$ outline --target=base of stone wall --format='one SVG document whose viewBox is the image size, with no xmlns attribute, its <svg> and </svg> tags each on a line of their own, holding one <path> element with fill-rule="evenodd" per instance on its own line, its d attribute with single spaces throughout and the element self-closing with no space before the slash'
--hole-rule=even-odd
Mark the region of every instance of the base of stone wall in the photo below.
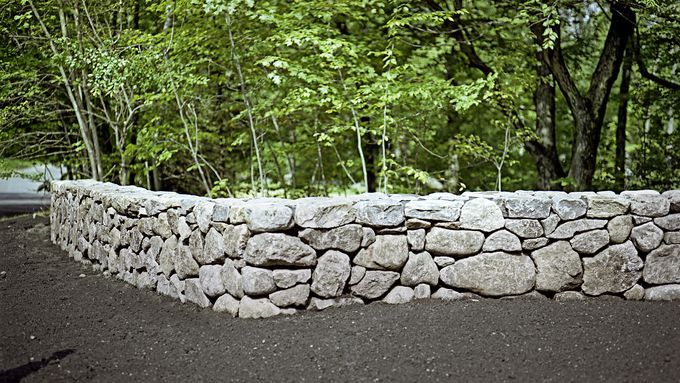
<svg viewBox="0 0 680 383">
<path fill-rule="evenodd" d="M 578 300 L 595 299 L 680 300 L 680 191 L 657 192 L 647 191 L 584 193 L 543 192 L 434 194 L 428 196 L 367 194 L 345 198 L 257 199 L 210 199 L 85 180 L 52 182 L 51 239 L 75 260 L 90 265 L 96 271 L 179 300 L 248 319 L 371 302 L 398 304 L 418 299 L 477 300 L 484 298 Z"/>
</svg>

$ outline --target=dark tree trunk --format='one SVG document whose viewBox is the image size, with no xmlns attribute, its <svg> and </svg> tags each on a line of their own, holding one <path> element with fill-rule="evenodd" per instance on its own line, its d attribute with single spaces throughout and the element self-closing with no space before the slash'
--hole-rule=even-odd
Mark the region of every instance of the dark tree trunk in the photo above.
<svg viewBox="0 0 680 383">
<path fill-rule="evenodd" d="M 619 192 L 625 189 L 625 151 L 626 137 L 627 115 L 629 95 L 630 80 L 632 68 L 632 52 L 630 44 L 626 51 L 623 64 L 619 95 L 618 117 L 617 121 L 616 138 L 615 171 L 615 176 L 616 188 Z"/>
<path fill-rule="evenodd" d="M 556 190 L 561 189 L 561 185 L 554 181 L 565 176 L 564 171 L 559 160 L 556 144 L 555 131 L 555 87 L 551 80 L 551 74 L 550 69 L 546 63 L 539 60 L 537 68 L 537 87 L 534 96 L 534 102 L 536 110 L 536 134 L 538 138 L 538 144 L 531 142 L 526 144 L 534 158 L 538 175 L 538 188 L 542 190 Z"/>
<path fill-rule="evenodd" d="M 363 141 L 365 153 L 365 157 L 367 173 L 367 182 L 368 180 L 367 188 L 368 192 L 376 192 L 377 188 L 376 159 L 379 155 L 380 145 L 377 144 L 373 135 L 369 131 L 364 137 Z M 361 117 L 361 122 L 363 126 L 368 126 L 371 118 L 365 117 Z"/>
</svg>

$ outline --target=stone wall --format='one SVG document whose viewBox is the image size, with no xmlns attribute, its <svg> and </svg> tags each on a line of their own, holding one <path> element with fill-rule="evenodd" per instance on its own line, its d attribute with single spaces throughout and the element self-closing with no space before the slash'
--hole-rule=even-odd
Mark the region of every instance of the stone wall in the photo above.
<svg viewBox="0 0 680 383">
<path fill-rule="evenodd" d="M 680 190 L 661 194 L 652 191 L 581 193 L 543 192 L 432 194 L 428 196 L 368 194 L 345 198 L 261 199 L 212 199 L 83 180 L 52 182 L 51 239 L 76 260 L 139 287 L 154 290 L 161 294 L 240 317 L 264 317 L 306 309 L 318 310 L 333 306 L 374 302 L 401 303 L 424 298 L 455 300 L 489 297 L 571 300 L 603 296 L 615 299 L 646 300 L 680 300 Z"/>
</svg>

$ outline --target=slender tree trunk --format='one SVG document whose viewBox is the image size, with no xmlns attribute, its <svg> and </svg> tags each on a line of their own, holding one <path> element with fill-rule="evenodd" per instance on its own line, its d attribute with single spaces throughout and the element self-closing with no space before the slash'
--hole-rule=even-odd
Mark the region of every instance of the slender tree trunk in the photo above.
<svg viewBox="0 0 680 383">
<path fill-rule="evenodd" d="M 534 102 L 536 110 L 536 132 L 540 146 L 528 144 L 535 161 L 538 175 L 538 188 L 544 190 L 561 189 L 560 185 L 554 182 L 557 179 L 564 177 L 564 171 L 559 160 L 556 144 L 555 129 L 555 87 L 551 80 L 551 74 L 550 69 L 546 63 L 540 60 L 537 67 L 537 87 L 534 96 Z"/>
<path fill-rule="evenodd" d="M 630 44 L 625 53 L 622 71 L 619 95 L 618 117 L 617 121 L 616 136 L 615 167 L 615 184 L 617 191 L 621 191 L 625 189 L 625 151 L 626 137 L 627 115 L 629 96 L 630 81 L 632 69 L 633 53 Z"/>
</svg>

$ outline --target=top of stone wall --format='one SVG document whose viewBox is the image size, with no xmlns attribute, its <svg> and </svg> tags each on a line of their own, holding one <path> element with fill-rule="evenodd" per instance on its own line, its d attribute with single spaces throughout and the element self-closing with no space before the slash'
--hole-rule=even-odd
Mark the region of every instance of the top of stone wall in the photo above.
<svg viewBox="0 0 680 383">
<path fill-rule="evenodd" d="M 384 228 L 402 226 L 406 220 L 417 225 L 418 220 L 455 223 L 458 228 L 490 232 L 502 227 L 505 219 L 544 219 L 556 214 L 561 220 L 566 221 L 582 218 L 609 218 L 619 215 L 629 214 L 646 217 L 660 217 L 672 213 L 680 212 L 680 189 L 660 193 L 652 190 L 626 191 L 619 194 L 610 191 L 598 192 L 576 192 L 572 193 L 549 191 L 483 192 L 465 192 L 461 195 L 446 193 L 435 193 L 424 196 L 397 194 L 370 193 L 345 197 L 308 197 L 295 200 L 276 198 L 256 198 L 246 199 L 224 198 L 213 199 L 170 192 L 156 192 L 133 186 L 122 186 L 90 180 L 56 181 L 51 182 L 52 191 L 61 194 L 71 192 L 76 195 L 86 195 L 99 202 L 106 208 L 133 217 L 154 216 L 173 208 L 184 214 L 193 214 L 200 228 L 207 228 L 212 221 L 236 224 L 247 224 L 253 232 L 282 231 L 296 226 L 313 229 L 328 229 L 355 222 L 371 227 Z"/>
</svg>

